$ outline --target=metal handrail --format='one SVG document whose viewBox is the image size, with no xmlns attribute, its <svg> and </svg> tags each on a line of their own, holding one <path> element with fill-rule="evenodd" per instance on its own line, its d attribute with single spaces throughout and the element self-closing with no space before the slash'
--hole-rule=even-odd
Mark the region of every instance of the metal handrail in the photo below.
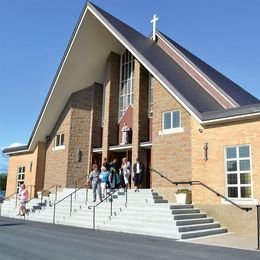
<svg viewBox="0 0 260 260">
<path fill-rule="evenodd" d="M 89 173 L 81 177 L 72 183 L 76 184 L 75 185 L 75 190 L 76 190 L 78 186 L 78 182 L 85 178 L 89 175 Z M 75 195 L 76 197 L 76 192 Z"/>
<path fill-rule="evenodd" d="M 6 200 L 14 196 L 15 195 L 16 195 L 16 199 L 15 206 L 16 209 L 18 202 L 17 204 L 18 200 L 18 193 L 19 193 L 17 190 L 16 192 L 12 194 L 7 197 L 5 197 L 1 203 L 2 203 Z M 31 197 L 32 187 L 36 188 L 35 187 L 35 185 L 30 185 L 26 186 L 26 188 L 27 190 L 30 186 L 30 199 Z"/>
<path fill-rule="evenodd" d="M 53 203 L 54 210 L 53 211 L 53 224 L 55 224 L 56 212 L 56 205 L 57 205 L 63 201 L 67 198 L 70 197 L 70 215 L 71 217 L 72 210 L 72 206 L 73 202 L 72 198 L 73 194 L 80 190 L 84 188 L 86 188 L 86 204 L 88 200 L 88 188 L 84 185 L 82 186 L 66 196 L 58 201 L 58 202 Z M 76 195 L 75 198 L 76 200 Z M 50 206 L 52 206 L 51 204 Z"/>
<path fill-rule="evenodd" d="M 223 198 L 224 199 L 236 207 L 247 212 L 253 209 L 251 208 L 253 207 L 245 207 L 245 208 L 240 206 L 236 203 L 226 197 L 213 189 L 207 185 L 200 181 L 190 181 L 176 182 L 169 179 L 161 173 L 154 169 L 150 169 L 150 171 L 154 172 L 161 176 L 161 178 L 163 178 L 167 180 L 169 182 L 177 186 L 183 184 L 188 184 L 192 186 L 193 185 L 200 185 L 214 193 L 219 197 Z"/>
<path fill-rule="evenodd" d="M 108 198 L 111 197 L 110 204 L 110 216 L 112 216 L 113 199 L 113 196 L 112 195 L 117 192 L 120 191 L 120 188 L 119 188 L 115 190 L 108 195 L 104 198 L 98 203 L 96 205 L 92 205 L 88 206 L 88 210 L 89 209 L 93 208 L 93 228 L 95 231 L 95 218 L 96 214 L 95 213 L 96 207 L 97 207 L 105 201 L 107 201 Z M 125 203 L 126 205 L 128 200 L 127 191 L 129 189 L 125 188 L 126 196 L 126 201 Z"/>
<path fill-rule="evenodd" d="M 61 185 L 53 184 L 55 185 L 53 185 L 46 189 L 43 188 L 42 192 L 38 194 L 41 195 L 41 205 L 42 203 L 43 197 L 43 193 L 47 191 L 48 191 L 54 187 L 55 187 L 55 201 L 57 198 L 57 194 L 58 186 L 60 189 Z M 29 202 L 33 199 L 35 198 L 30 198 L 30 200 L 26 202 L 28 203 Z"/>
</svg>

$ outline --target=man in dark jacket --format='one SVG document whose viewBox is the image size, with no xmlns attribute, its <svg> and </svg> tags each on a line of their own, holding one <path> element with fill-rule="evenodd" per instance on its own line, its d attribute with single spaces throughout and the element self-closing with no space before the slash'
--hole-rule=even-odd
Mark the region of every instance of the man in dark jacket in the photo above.
<svg viewBox="0 0 260 260">
<path fill-rule="evenodd" d="M 139 186 L 141 185 L 142 181 L 142 177 L 144 173 L 145 169 L 144 165 L 140 160 L 139 158 L 136 158 L 136 162 L 133 167 L 134 176 L 133 179 L 134 182 L 136 187 L 135 192 L 138 191 L 139 191 Z"/>
</svg>

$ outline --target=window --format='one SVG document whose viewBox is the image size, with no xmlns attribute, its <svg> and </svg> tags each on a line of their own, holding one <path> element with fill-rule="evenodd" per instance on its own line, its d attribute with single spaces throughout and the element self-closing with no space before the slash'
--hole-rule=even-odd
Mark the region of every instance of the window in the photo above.
<svg viewBox="0 0 260 260">
<path fill-rule="evenodd" d="M 153 113 L 153 87 L 155 80 L 153 76 L 151 75 L 150 74 L 149 81 L 149 89 L 148 104 L 148 117 L 152 117 Z"/>
<path fill-rule="evenodd" d="M 119 102 L 119 118 L 120 120 L 131 103 L 132 104 L 133 104 L 134 94 L 134 57 L 127 49 L 121 57 L 121 74 L 120 81 Z"/>
<path fill-rule="evenodd" d="M 20 185 L 24 183 L 25 175 L 25 166 L 20 166 L 18 167 L 17 184 L 17 192 L 18 194 L 19 190 Z"/>
<path fill-rule="evenodd" d="M 55 140 L 55 147 L 64 147 L 64 134 L 57 134 Z"/>
<path fill-rule="evenodd" d="M 181 127 L 180 126 L 180 112 L 178 109 L 177 111 L 165 112 L 163 114 L 163 130 L 167 130 L 177 128 Z"/>
<path fill-rule="evenodd" d="M 251 163 L 250 145 L 242 145 L 244 146 L 225 147 L 226 167 L 226 172 L 227 196 L 230 198 L 236 198 L 240 199 L 247 198 L 252 198 L 252 182 L 251 178 L 252 174 Z"/>
</svg>

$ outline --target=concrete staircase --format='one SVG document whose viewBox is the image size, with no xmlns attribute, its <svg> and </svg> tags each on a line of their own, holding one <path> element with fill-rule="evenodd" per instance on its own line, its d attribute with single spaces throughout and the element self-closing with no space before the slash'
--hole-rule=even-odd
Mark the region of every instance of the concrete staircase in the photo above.
<svg viewBox="0 0 260 260">
<path fill-rule="evenodd" d="M 97 229 L 128 233 L 132 233 L 152 236 L 163 237 L 178 239 L 186 239 L 219 234 L 228 232 L 226 228 L 221 228 L 219 223 L 208 217 L 207 215 L 191 205 L 184 205 L 170 204 L 161 196 L 149 189 L 141 189 L 138 193 L 133 190 L 128 190 L 128 200 L 126 205 L 126 195 L 124 190 L 117 192 L 113 195 L 113 205 L 112 216 L 110 216 L 110 200 L 101 204 L 97 207 L 95 212 L 96 218 L 95 228 Z M 87 208 L 96 204 L 92 202 L 92 189 L 86 195 L 86 190 L 80 190 L 76 195 L 72 197 L 72 212 L 70 216 L 70 197 L 66 199 L 56 206 L 56 214 L 55 223 L 58 224 L 77 226 L 87 228 L 93 228 L 93 209 Z M 36 198 L 29 202 L 27 206 L 30 211 L 29 215 L 25 217 L 28 220 L 53 223 L 53 213 L 54 207 L 52 206 L 55 200 L 55 195 L 51 194 L 49 197 L 44 197 L 42 202 Z M 2 206 L 2 215 L 7 217 L 20 218 L 17 214 L 18 209 L 15 209 L 15 198 L 9 201 L 5 201 Z M 73 189 L 64 189 L 63 191 L 59 191 L 57 195 L 57 201 L 74 191 Z M 86 204 L 86 197 L 89 199 Z"/>
</svg>

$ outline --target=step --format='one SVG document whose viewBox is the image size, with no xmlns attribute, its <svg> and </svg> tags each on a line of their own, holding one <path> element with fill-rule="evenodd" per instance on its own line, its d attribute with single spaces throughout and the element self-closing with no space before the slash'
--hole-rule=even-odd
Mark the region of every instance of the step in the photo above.
<svg viewBox="0 0 260 260">
<path fill-rule="evenodd" d="M 196 231 L 187 232 L 183 233 L 180 234 L 180 238 L 183 239 L 195 238 L 200 237 L 212 235 L 222 234 L 227 232 L 227 228 L 217 228 L 213 229 L 209 229 Z"/>
<path fill-rule="evenodd" d="M 183 214 L 196 213 L 200 213 L 200 210 L 198 209 L 194 209 L 196 208 L 191 209 L 187 208 L 189 209 L 176 209 L 172 210 L 172 213 L 173 215 L 178 214 Z"/>
<path fill-rule="evenodd" d="M 199 218 L 195 219 L 189 219 L 177 220 L 175 221 L 176 225 L 176 226 L 180 226 L 191 225 L 196 224 L 211 223 L 213 222 L 213 218 Z"/>
<path fill-rule="evenodd" d="M 198 230 L 211 229 L 215 228 L 219 228 L 220 226 L 221 225 L 217 222 L 215 222 L 213 223 L 198 224 L 192 225 L 188 225 L 180 227 L 178 229 L 179 232 L 186 232 Z"/>
<path fill-rule="evenodd" d="M 162 199 L 154 199 L 154 203 L 168 203 L 168 200 Z"/>
<path fill-rule="evenodd" d="M 170 209 L 180 209 L 191 208 L 195 207 L 191 204 L 173 204 L 175 205 L 170 205 Z"/>
<path fill-rule="evenodd" d="M 190 214 L 182 214 L 174 215 L 174 220 L 190 219 L 202 218 L 206 218 L 207 217 L 205 213 L 192 213 Z"/>
</svg>

